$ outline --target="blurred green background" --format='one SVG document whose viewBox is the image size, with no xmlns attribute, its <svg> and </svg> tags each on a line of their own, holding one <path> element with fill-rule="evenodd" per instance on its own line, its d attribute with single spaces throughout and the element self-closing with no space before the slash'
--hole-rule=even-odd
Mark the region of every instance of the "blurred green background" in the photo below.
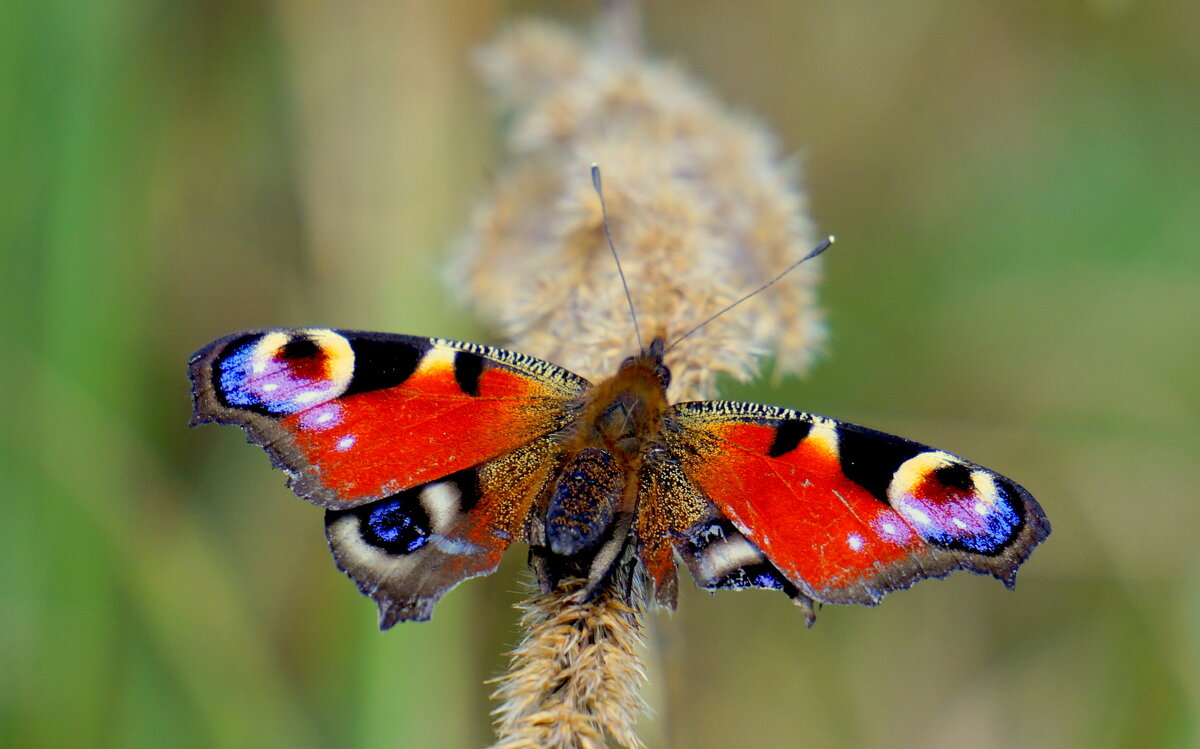
<svg viewBox="0 0 1200 749">
<path fill-rule="evenodd" d="M 582 26 L 595 8 L 584 3 L 160 0 L 85 2 L 10 1 L 0 5 L 0 273 L 6 414 L 0 437 L 0 745 L 27 747 L 475 747 L 490 740 L 486 678 L 501 672 L 514 629 L 524 555 L 514 552 L 495 576 L 466 583 L 441 602 L 432 621 L 378 634 L 372 605 L 331 565 L 318 510 L 291 497 L 262 454 L 233 429 L 188 430 L 187 355 L 210 339 L 244 326 L 316 324 L 488 339 L 437 280 L 447 251 L 498 161 L 496 124 L 469 68 L 468 53 L 509 19 L 538 12 Z M 1041 499 L 1055 532 L 1023 569 L 1017 592 L 970 574 L 919 585 L 874 609 L 825 607 L 812 631 L 784 597 L 766 592 L 710 596 L 685 585 L 678 613 L 651 620 L 652 717 L 643 726 L 651 747 L 1099 747 L 1196 745 L 1200 694 L 1200 566 L 1195 553 L 1200 504 L 1200 8 L 1193 0 L 975 3 L 928 0 L 894 4 L 669 0 L 647 4 L 647 36 L 655 51 L 685 63 L 728 102 L 772 124 L 786 153 L 801 155 L 819 229 L 839 234 L 822 291 L 832 325 L 829 352 L 809 378 L 729 392 L 814 411 L 932 442 L 1012 475 Z"/>
</svg>

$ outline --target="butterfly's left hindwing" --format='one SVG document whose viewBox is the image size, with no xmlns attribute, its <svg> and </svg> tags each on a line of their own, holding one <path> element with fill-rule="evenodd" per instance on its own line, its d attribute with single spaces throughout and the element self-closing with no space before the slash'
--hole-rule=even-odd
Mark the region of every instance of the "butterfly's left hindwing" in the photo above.
<svg viewBox="0 0 1200 749">
<path fill-rule="evenodd" d="M 1039 506 L 1027 491 L 1005 477 L 949 454 L 884 433 L 796 411 L 750 403 L 698 402 L 674 405 L 665 438 L 689 480 L 774 567 L 803 594 L 823 603 L 875 603 L 889 591 L 905 588 L 922 578 L 943 576 L 959 568 L 991 575 L 1012 586 L 1019 566 L 1051 530 Z"/>
<path fill-rule="evenodd" d="M 355 580 L 362 592 L 378 602 L 380 627 L 385 630 L 400 620 L 429 620 L 434 603 L 450 588 L 465 579 L 493 572 L 511 541 L 525 539 L 525 522 L 532 505 L 546 493 L 561 462 L 561 444 L 552 437 L 542 437 L 480 467 L 461 471 L 373 503 L 326 513 L 326 534 L 338 567 Z"/>
</svg>

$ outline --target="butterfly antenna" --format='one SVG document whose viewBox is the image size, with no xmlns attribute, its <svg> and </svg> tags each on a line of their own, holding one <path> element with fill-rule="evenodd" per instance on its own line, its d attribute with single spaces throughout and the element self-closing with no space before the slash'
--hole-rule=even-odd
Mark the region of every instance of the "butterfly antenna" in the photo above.
<svg viewBox="0 0 1200 749">
<path fill-rule="evenodd" d="M 819 255 L 829 248 L 836 240 L 835 235 L 829 235 L 816 247 L 803 257 L 793 263 L 771 280 L 715 313 L 678 338 L 667 347 L 668 351 L 709 323 L 751 298 L 761 293 L 773 285 L 801 264 Z"/>
<path fill-rule="evenodd" d="M 598 164 L 594 163 L 591 166 L 591 175 L 594 188 L 599 198 L 601 207 L 603 226 L 607 242 L 615 262 L 628 303 L 638 344 L 640 350 L 645 351 L 642 339 L 636 311 L 621 263 L 613 242 L 610 230 L 605 201 L 602 190 L 601 172 Z"/>
</svg>

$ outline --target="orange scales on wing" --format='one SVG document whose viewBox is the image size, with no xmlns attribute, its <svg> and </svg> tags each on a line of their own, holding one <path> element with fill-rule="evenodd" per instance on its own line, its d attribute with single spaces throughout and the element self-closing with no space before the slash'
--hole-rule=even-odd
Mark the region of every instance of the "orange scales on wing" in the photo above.
<svg viewBox="0 0 1200 749">
<path fill-rule="evenodd" d="M 561 405 L 562 398 L 536 379 L 509 370 L 489 367 L 480 374 L 476 394 L 465 393 L 455 376 L 453 357 L 436 351 L 422 360 L 421 367 L 398 387 L 352 395 L 325 406 L 336 413 L 329 429 L 297 429 L 302 419 L 310 428 L 314 420 L 308 411 L 286 417 L 284 424 L 295 429 L 301 449 L 310 457 L 312 472 L 319 472 L 323 485 L 336 489 L 341 496 L 365 500 L 383 497 L 481 463 L 514 449 L 554 426 L 548 412 Z"/>
<path fill-rule="evenodd" d="M 788 579 L 805 585 L 821 600 L 839 600 L 839 589 L 854 587 L 891 562 L 900 561 L 925 544 L 900 515 L 844 475 L 839 461 L 835 431 L 821 419 L 795 448 L 779 456 L 769 456 L 777 432 L 772 426 L 743 423 L 695 425 L 712 438 L 703 448 L 703 460 L 687 461 L 687 474 L 765 554 Z"/>
</svg>

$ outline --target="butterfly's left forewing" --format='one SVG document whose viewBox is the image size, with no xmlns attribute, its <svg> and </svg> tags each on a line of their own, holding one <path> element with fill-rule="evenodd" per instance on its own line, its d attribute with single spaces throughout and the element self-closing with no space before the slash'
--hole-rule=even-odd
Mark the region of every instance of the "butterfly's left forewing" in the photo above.
<svg viewBox="0 0 1200 749">
<path fill-rule="evenodd" d="M 825 603 L 876 603 L 885 593 L 906 587 L 923 578 L 943 576 L 959 568 L 993 576 L 1012 586 L 1019 565 L 1051 530 L 1038 504 L 1023 488 L 994 472 L 941 451 L 880 432 L 800 412 L 757 404 L 713 401 L 674 405 L 665 438 L 691 483 L 804 595 Z"/>
</svg>

